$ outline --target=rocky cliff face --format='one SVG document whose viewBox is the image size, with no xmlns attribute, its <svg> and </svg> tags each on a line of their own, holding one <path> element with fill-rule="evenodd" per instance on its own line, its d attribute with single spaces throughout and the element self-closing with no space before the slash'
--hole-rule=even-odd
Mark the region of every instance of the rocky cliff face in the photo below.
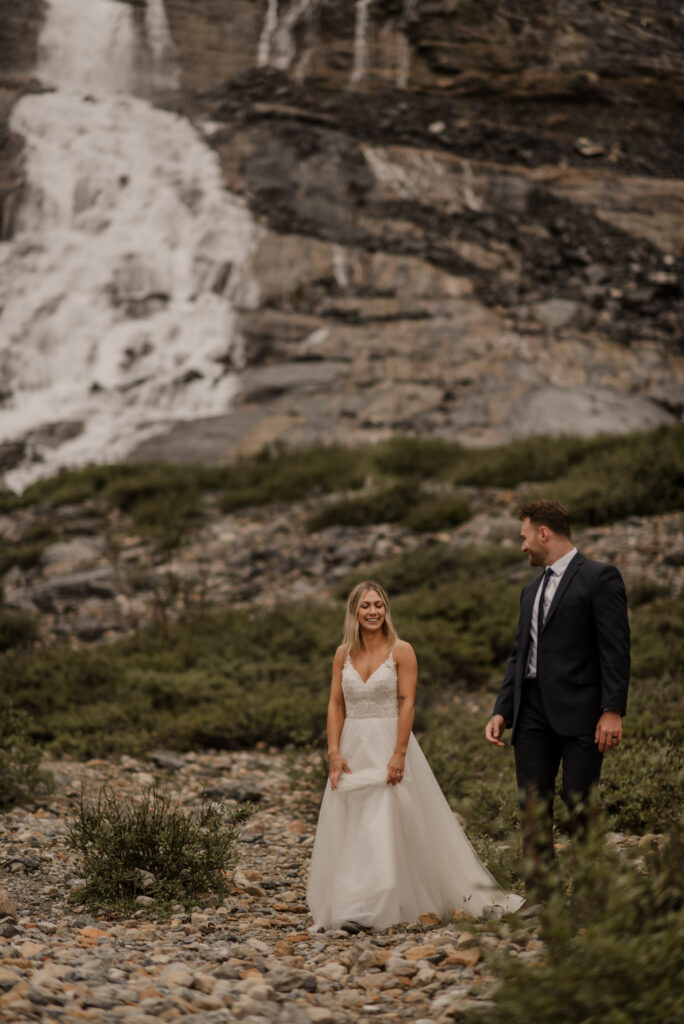
<svg viewBox="0 0 684 1024">
<path fill-rule="evenodd" d="M 297 444 L 318 438 L 367 441 L 400 430 L 440 435 L 482 445 L 529 434 L 633 430 L 681 417 L 683 407 L 684 149 L 680 115 L 684 89 L 681 5 L 667 0 L 647 12 L 640 3 L 510 1 L 503 5 L 483 0 L 165 0 L 181 86 L 158 100 L 189 116 L 219 156 L 226 186 L 243 197 L 263 228 L 238 302 L 237 337 L 231 361 L 241 383 L 229 413 L 175 426 L 139 446 L 134 457 L 221 460 L 277 440 Z M 40 9 L 35 1 L 0 2 L 25 28 L 23 66 L 28 64 Z M 225 289 L 230 267 L 214 289 Z M 144 3 L 133 4 L 140 25 Z"/>
<path fill-rule="evenodd" d="M 675 3 L 644 15 L 642 4 L 518 3 L 389 2 L 200 3 L 168 0 L 167 11 L 179 53 L 186 100 L 219 153 L 228 187 L 244 195 L 268 229 L 253 259 L 257 290 L 244 297 L 240 322 L 243 362 L 241 394 L 230 416 L 204 421 L 146 444 L 139 454 L 185 456 L 255 448 L 276 438 L 295 443 L 322 436 L 353 440 L 411 429 L 484 444 L 536 432 L 620 430 L 649 425 L 682 414 L 681 302 L 684 199 L 682 136 L 676 111 L 684 94 L 680 17 Z"/>
</svg>

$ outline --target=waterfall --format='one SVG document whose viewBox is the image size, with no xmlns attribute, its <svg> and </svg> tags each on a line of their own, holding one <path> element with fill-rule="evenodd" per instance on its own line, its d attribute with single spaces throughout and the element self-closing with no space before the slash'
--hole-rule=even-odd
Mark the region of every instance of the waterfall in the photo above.
<svg viewBox="0 0 684 1024">
<path fill-rule="evenodd" d="M 279 17 L 278 0 L 268 0 L 266 15 L 258 46 L 257 61 L 259 66 L 271 65 L 281 70 L 288 70 L 291 66 L 297 50 L 294 34 L 295 29 L 304 17 L 311 14 L 321 0 L 293 0 L 285 12 Z"/>
<path fill-rule="evenodd" d="M 261 67 L 270 64 L 272 42 L 278 25 L 278 0 L 268 0 L 266 15 L 263 28 L 259 40 L 257 55 L 257 65 Z"/>
<path fill-rule="evenodd" d="M 366 67 L 367 36 L 369 16 L 369 10 L 372 0 L 356 0 L 355 17 L 355 27 L 353 57 L 353 65 L 349 83 L 351 88 L 357 87 L 365 77 Z"/>
<path fill-rule="evenodd" d="M 176 89 L 179 84 L 179 78 L 176 49 L 171 36 L 163 0 L 147 0 L 145 17 L 146 39 L 153 58 L 152 71 L 152 84 L 154 89 Z"/>
<path fill-rule="evenodd" d="M 11 128 L 25 137 L 28 187 L 13 239 L 0 245 L 0 437 L 4 440 L 28 438 L 30 460 L 6 476 L 9 485 L 17 488 L 62 466 L 121 458 L 143 440 L 172 422 L 226 412 L 235 390 L 234 303 L 249 294 L 248 262 L 259 232 L 242 201 L 225 190 L 218 159 L 187 120 L 134 96 L 137 40 L 130 6 L 109 0 L 52 0 L 40 42 L 39 76 L 55 91 L 24 96 L 13 110 Z M 47 426 L 65 422 L 77 425 L 61 446 L 44 443 Z"/>
<path fill-rule="evenodd" d="M 397 40 L 396 83 L 398 88 L 403 89 L 408 88 L 411 66 L 411 48 L 407 33 L 411 18 L 416 8 L 416 0 L 404 0 L 404 6 L 399 25 Z"/>
<path fill-rule="evenodd" d="M 134 88 L 138 40 L 137 42 L 132 9 L 128 4 L 95 0 L 56 0 L 50 5 L 39 42 L 38 75 L 43 81 L 51 85 L 73 91 L 98 93 L 129 92 Z"/>
</svg>

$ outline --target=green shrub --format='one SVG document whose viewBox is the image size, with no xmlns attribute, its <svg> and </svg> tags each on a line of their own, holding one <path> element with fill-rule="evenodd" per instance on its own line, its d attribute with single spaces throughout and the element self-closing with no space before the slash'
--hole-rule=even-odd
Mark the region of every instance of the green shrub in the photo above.
<svg viewBox="0 0 684 1024">
<path fill-rule="evenodd" d="M 684 427 L 676 425 L 647 433 L 612 439 L 555 481 L 549 492 L 568 507 L 575 525 L 591 525 L 611 522 L 632 515 L 652 515 L 682 509 L 684 505 Z"/>
<path fill-rule="evenodd" d="M 53 530 L 38 526 L 29 532 L 20 542 L 14 543 L 0 542 L 0 576 L 13 566 L 23 569 L 30 569 L 39 564 L 41 556 L 46 547 L 58 539 L 57 533 Z"/>
<path fill-rule="evenodd" d="M 0 606 L 0 652 L 15 649 L 20 649 L 29 647 L 38 639 L 38 630 L 35 618 L 27 613 L 15 611 Z"/>
<path fill-rule="evenodd" d="M 426 546 L 404 552 L 393 560 L 370 567 L 366 573 L 385 587 L 391 599 L 413 590 L 425 589 L 432 590 L 444 584 L 455 586 L 468 585 L 473 578 L 505 578 L 504 570 L 514 564 L 520 564 L 521 556 L 517 548 L 494 545 L 432 543 Z M 358 572 L 341 580 L 335 587 L 336 594 L 343 600 L 361 577 Z"/>
<path fill-rule="evenodd" d="M 277 501 L 289 502 L 302 500 L 311 495 L 362 487 L 367 470 L 366 449 L 350 449 L 339 445 L 317 445 L 290 451 L 265 449 L 256 456 L 242 459 L 222 470 L 222 482 L 221 509 L 226 512 L 249 506 L 261 505 Z"/>
<path fill-rule="evenodd" d="M 560 878 L 541 918 L 541 933 L 545 946 L 536 963 L 525 965 L 508 955 L 497 957 L 493 966 L 501 982 L 494 989 L 489 1003 L 473 1014 L 456 1014 L 456 1020 L 476 1021 L 480 1024 L 528 1024 L 533 1020 L 551 1024 L 652 1024 L 653 1020 L 672 1022 L 684 1021 L 684 942 L 684 875 L 681 869 L 684 847 L 679 829 L 674 831 L 662 848 L 645 852 L 643 868 L 603 848 L 600 828 L 586 845 L 577 848 L 571 868 L 572 886 L 567 887 Z"/>
<path fill-rule="evenodd" d="M 444 495 L 425 498 L 412 508 L 408 512 L 403 518 L 405 525 L 417 532 L 428 532 L 455 528 L 465 522 L 473 516 L 473 508 L 467 499 Z"/>
<path fill-rule="evenodd" d="M 632 675 L 635 680 L 664 676 L 681 671 L 684 661 L 684 631 L 681 626 L 684 619 L 684 596 L 673 599 L 668 598 L 634 609 L 632 617 Z"/>
<path fill-rule="evenodd" d="M 634 738 L 630 733 L 624 745 L 605 759 L 601 782 L 601 795 L 613 829 L 630 834 L 659 833 L 669 831 L 681 814 L 681 795 L 684 791 L 684 750 L 679 742 L 673 742 L 672 737 L 661 737 L 644 740 Z"/>
<path fill-rule="evenodd" d="M 40 768 L 42 752 L 30 739 L 28 727 L 28 716 L 9 701 L 5 695 L 0 695 L 0 806 L 5 807 L 26 799 L 34 799 L 37 794 L 49 792 L 53 786 L 53 781 L 50 773 Z"/>
<path fill-rule="evenodd" d="M 502 487 L 513 487 L 524 482 L 553 480 L 564 474 L 574 465 L 581 462 L 595 451 L 600 451 L 613 440 L 609 436 L 586 439 L 569 436 L 561 436 L 550 441 L 548 437 L 534 437 L 495 447 L 468 449 L 462 460 L 455 468 L 453 479 L 458 483 Z"/>
<path fill-rule="evenodd" d="M 450 443 L 440 439 L 422 438 L 406 436 L 398 436 L 379 443 L 372 452 L 373 462 L 382 472 L 390 476 L 396 476 L 416 478 L 443 477 L 455 465 L 465 457 L 465 450 L 459 443 Z"/>
<path fill-rule="evenodd" d="M 250 817 L 251 807 L 243 804 L 229 811 L 219 805 L 204 802 L 196 812 L 183 812 L 166 792 L 152 789 L 144 792 L 138 802 L 122 800 L 111 790 L 103 787 L 95 800 L 82 794 L 76 817 L 67 831 L 66 844 L 81 855 L 85 886 L 76 893 L 77 898 L 96 911 L 102 908 L 126 914 L 136 907 L 136 897 L 143 894 L 155 900 L 155 911 L 164 913 L 172 903 L 181 903 L 189 909 L 201 897 L 223 898 L 228 890 L 225 872 L 235 864 L 238 826 Z"/>
<path fill-rule="evenodd" d="M 308 519 L 308 530 L 315 531 L 333 525 L 360 526 L 378 523 L 390 523 L 402 521 L 410 509 L 419 502 L 419 486 L 415 480 L 406 480 L 389 486 L 384 487 L 355 498 L 341 500 L 327 505 Z"/>
</svg>

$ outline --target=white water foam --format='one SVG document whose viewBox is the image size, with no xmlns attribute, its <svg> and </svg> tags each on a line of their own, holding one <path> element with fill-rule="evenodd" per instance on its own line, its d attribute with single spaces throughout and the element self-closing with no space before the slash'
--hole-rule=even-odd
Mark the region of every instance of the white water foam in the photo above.
<svg viewBox="0 0 684 1024">
<path fill-rule="evenodd" d="M 170 32 L 164 4 L 164 0 L 147 0 L 145 19 L 146 40 L 152 56 L 152 68 L 151 83 L 154 90 L 174 89 L 178 88 L 180 80 L 177 51 Z"/>
<path fill-rule="evenodd" d="M 82 433 L 56 448 L 38 447 L 39 462 L 25 464 L 6 476 L 10 486 L 19 487 L 62 466 L 118 459 L 166 423 L 226 412 L 236 388 L 236 377 L 229 367 L 234 348 L 235 296 L 249 293 L 248 260 L 259 233 L 242 201 L 225 190 L 217 157 L 186 120 L 126 93 L 134 86 L 134 62 L 127 58 L 135 45 L 128 6 L 108 0 L 88 0 L 88 17 L 72 18 L 78 0 L 53 0 L 41 44 L 45 55 L 39 73 L 57 86 L 56 92 L 25 96 L 14 109 L 11 128 L 26 138 L 28 191 L 13 240 L 0 245 L 0 368 L 4 400 L 0 412 L 0 439 L 17 439 L 44 425 L 66 420 L 83 422 Z M 99 60 L 101 76 L 94 82 L 93 69 Z M 98 34 L 106 29 L 112 33 L 109 43 Z M 97 62 L 88 46 L 97 40 Z"/>
<path fill-rule="evenodd" d="M 259 66 L 269 65 L 282 70 L 289 70 L 297 53 L 297 46 L 294 34 L 300 23 L 306 18 L 311 16 L 321 0 L 292 0 L 289 6 L 280 14 L 278 0 L 268 0 L 264 24 L 258 44 L 257 61 Z M 308 60 L 308 54 L 304 53 L 294 77 L 301 77 L 304 69 L 300 66 L 303 60 Z"/>
</svg>

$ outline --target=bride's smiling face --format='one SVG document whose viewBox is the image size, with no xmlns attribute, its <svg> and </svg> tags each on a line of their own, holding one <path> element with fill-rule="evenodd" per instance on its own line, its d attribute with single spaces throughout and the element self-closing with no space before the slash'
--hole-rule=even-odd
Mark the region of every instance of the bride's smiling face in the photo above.
<svg viewBox="0 0 684 1024">
<path fill-rule="evenodd" d="M 365 592 L 361 600 L 358 611 L 357 616 L 359 624 L 362 629 L 372 633 L 381 630 L 385 619 L 385 605 L 383 599 L 377 591 L 371 589 Z"/>
</svg>

